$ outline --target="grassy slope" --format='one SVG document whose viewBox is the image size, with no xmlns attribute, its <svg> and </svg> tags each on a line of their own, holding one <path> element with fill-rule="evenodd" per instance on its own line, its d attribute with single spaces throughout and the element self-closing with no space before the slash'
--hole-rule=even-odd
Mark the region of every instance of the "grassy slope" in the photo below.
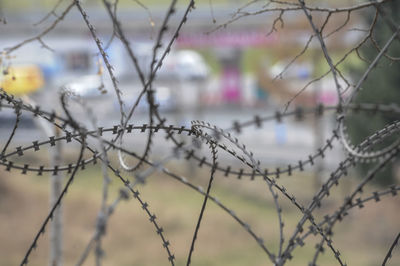
<svg viewBox="0 0 400 266">
<path fill-rule="evenodd" d="M 23 176 L 1 172 L 0 176 L 5 184 L 8 192 L 2 194 L 0 202 L 0 265 L 14 265 L 18 263 L 45 215 L 48 206 L 47 195 L 48 184 L 47 177 Z M 110 221 L 104 243 L 105 252 L 104 265 L 168 265 L 165 252 L 147 217 L 137 203 L 132 201 L 121 203 Z M 334 239 L 336 245 L 341 251 L 349 265 L 376 265 L 382 260 L 383 254 L 399 224 L 399 214 L 394 211 L 400 202 L 397 198 L 395 201 L 386 201 L 386 211 L 377 204 L 370 204 L 365 211 L 355 211 L 346 222 L 340 225 Z M 209 203 L 201 228 L 193 259 L 193 265 L 269 265 L 267 257 L 250 236 L 231 218 L 213 203 Z M 177 258 L 177 265 L 184 265 L 189 246 L 202 201 L 201 197 L 182 185 L 164 176 L 150 178 L 147 185 L 141 189 L 142 198 L 149 202 L 151 212 L 156 213 Z M 80 174 L 67 195 L 65 210 L 65 265 L 73 265 L 93 232 L 93 227 L 100 203 L 101 191 L 101 178 L 98 171 L 93 169 Z M 265 196 L 267 188 L 261 181 L 248 182 L 219 178 L 212 191 L 241 217 L 250 224 L 253 230 L 262 236 L 273 251 L 277 250 L 278 233 L 276 227 L 277 219 L 269 197 Z M 296 179 L 287 179 L 283 181 L 291 189 L 300 187 L 305 188 L 294 194 L 301 200 L 305 200 L 312 187 L 311 180 L 306 176 L 301 176 Z M 311 241 L 295 253 L 296 258 L 287 265 L 307 265 L 312 254 L 315 241 Z M 30 265 L 46 265 L 48 233 L 40 240 L 39 247 L 32 255 Z M 299 215 L 287 202 L 283 201 L 284 216 L 286 235 L 290 234 Z M 320 265 L 337 265 L 328 251 L 320 260 Z M 115 197 L 120 182 L 113 181 L 111 199 Z M 191 181 L 204 185 L 208 182 L 205 178 L 196 178 Z M 330 200 L 327 209 L 333 209 L 333 200 Z M 91 256 L 86 265 L 93 265 L 93 256 Z M 396 264 L 400 260 L 398 255 L 392 263 Z M 360 226 L 360 218 L 367 228 Z M 374 232 L 370 232 L 370 227 L 374 227 Z M 200 174 L 207 175 L 203 170 Z"/>
</svg>

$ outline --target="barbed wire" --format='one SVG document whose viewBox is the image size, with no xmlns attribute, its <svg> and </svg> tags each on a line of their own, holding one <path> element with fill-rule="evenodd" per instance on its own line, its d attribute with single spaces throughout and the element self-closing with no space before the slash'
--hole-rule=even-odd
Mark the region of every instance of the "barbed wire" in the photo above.
<svg viewBox="0 0 400 266">
<path fill-rule="evenodd" d="M 224 29 L 246 17 L 270 13 L 276 14 L 266 35 L 270 35 L 284 28 L 286 15 L 294 13 L 304 17 L 311 28 L 311 32 L 302 48 L 273 80 L 283 79 L 286 72 L 308 51 L 315 40 L 328 68 L 323 74 L 313 78 L 297 91 L 284 105 L 283 110 L 270 115 L 257 115 L 246 121 L 234 121 L 225 129 L 206 121 L 193 120 L 190 127 L 172 124 L 168 125 L 166 116 L 160 108 L 155 95 L 157 89 L 155 85 L 158 73 L 194 9 L 195 1 L 191 0 L 182 8 L 175 0 L 171 1 L 159 26 L 154 21 L 149 8 L 144 3 L 136 1 L 148 14 L 152 28 L 157 31 L 147 69 L 140 64 L 140 60 L 130 41 L 129 33 L 124 30 L 124 21 L 117 16 L 118 1 L 100 1 L 112 24 L 112 36 L 105 46 L 88 16 L 84 3 L 78 0 L 65 1 L 59 0 L 45 16 L 33 25 L 38 26 L 54 17 L 54 21 L 37 35 L 4 50 L 1 56 L 1 67 L 22 47 L 36 41 L 49 49 L 43 39 L 59 25 L 74 8 L 78 11 L 104 63 L 118 102 L 119 120 L 109 127 L 99 126 L 95 110 L 91 109 L 85 100 L 66 89 L 58 96 L 63 113 L 47 110 L 46 104 L 35 106 L 0 89 L 0 111 L 4 109 L 13 110 L 15 118 L 12 129 L 4 142 L 0 155 L 0 165 L 10 172 L 17 170 L 23 175 L 33 173 L 39 175 L 64 173 L 69 175 L 61 193 L 44 219 L 21 260 L 21 265 L 27 265 L 34 250 L 38 248 L 38 241 L 53 218 L 56 209 L 61 206 L 76 176 L 91 164 L 95 165 L 100 162 L 103 181 L 100 206 L 92 234 L 75 265 L 83 265 L 92 251 L 97 265 L 101 265 L 105 250 L 102 244 L 110 218 L 122 200 L 135 199 L 154 228 L 167 255 L 168 264 L 175 265 L 176 259 L 160 221 L 162 217 L 150 211 L 149 205 L 140 194 L 138 185 L 145 185 L 147 179 L 155 173 L 161 173 L 203 197 L 202 203 L 188 250 L 186 265 L 191 264 L 209 201 L 217 206 L 239 224 L 242 230 L 251 236 L 273 265 L 285 265 L 289 260 L 296 259 L 294 253 L 296 249 L 305 245 L 310 236 L 319 236 L 309 265 L 317 265 L 318 260 L 326 245 L 339 265 L 346 265 L 345 259 L 333 237 L 334 229 L 355 207 L 364 208 L 370 202 L 380 203 L 382 198 L 399 194 L 400 186 L 392 183 L 385 189 L 374 191 L 364 199 L 360 195 L 379 173 L 399 159 L 400 147 L 400 123 L 397 119 L 372 132 L 362 141 L 357 144 L 349 137 L 350 117 L 356 115 L 400 116 L 400 107 L 395 103 L 355 102 L 368 77 L 384 58 L 394 64 L 400 59 L 387 51 L 399 39 L 400 26 L 384 11 L 391 0 L 369 1 L 344 7 L 339 3 L 331 7 L 313 6 L 302 0 L 296 2 L 282 1 L 251 1 L 244 3 L 233 13 L 228 21 L 217 26 L 207 34 Z M 281 123 L 290 118 L 305 124 L 308 120 L 328 117 L 328 113 L 336 117 L 331 135 L 316 147 L 313 153 L 304 153 L 300 159 L 283 166 L 265 168 L 266 163 L 259 159 L 240 139 L 242 133 L 250 131 L 268 132 L 267 122 Z M 277 221 L 278 247 L 275 253 L 271 242 L 265 243 L 261 235 L 245 221 L 250 217 L 242 217 L 215 196 L 211 190 L 219 176 L 236 178 L 245 182 L 260 178 L 265 182 L 272 200 Z M 344 151 L 343 158 L 327 176 L 307 204 L 301 203 L 280 179 L 316 166 L 319 160 L 334 158 L 331 151 L 340 145 Z M 107 48 L 116 40 L 120 41 L 133 66 L 132 73 L 137 75 L 141 88 L 131 106 L 127 104 L 107 52 Z M 348 30 L 354 12 L 365 12 L 374 10 L 374 16 L 363 36 L 342 55 L 334 57 L 327 44 L 328 39 Z M 336 92 L 337 104 L 328 106 L 318 103 L 311 107 L 291 107 L 292 103 L 313 84 L 323 79 L 328 79 L 331 74 Z M 34 120 L 40 119 L 63 132 L 46 140 L 34 139 L 31 145 L 21 145 L 15 140 L 22 118 L 27 115 L 32 116 Z M 371 164 L 369 172 L 358 181 L 353 191 L 343 198 L 344 202 L 334 210 L 322 210 L 323 202 L 352 170 L 358 165 Z M 24 160 L 27 153 L 51 148 L 65 141 L 72 150 L 79 146 L 79 154 L 71 161 L 58 165 L 34 164 Z M 198 168 L 207 167 L 210 172 L 206 190 L 168 168 L 166 164 L 173 159 L 189 163 L 196 162 Z M 361 77 L 354 85 L 351 76 L 346 74 L 341 68 L 352 54 L 360 60 L 369 64 Z M 285 234 L 282 203 L 283 199 L 300 215 L 291 234 Z M 375 39 L 375 28 L 380 17 L 391 30 L 391 35 L 382 45 Z M 154 140 L 161 135 L 173 146 L 170 153 L 159 160 Z M 148 103 L 146 123 L 133 124 L 139 104 L 143 97 Z M 145 135 L 144 149 L 140 152 L 136 146 L 127 144 L 126 137 L 133 133 Z M 371 62 L 362 56 L 361 49 L 369 39 L 377 53 Z M 120 181 L 119 195 L 109 203 L 109 185 L 113 177 Z M 92 127 L 85 125 L 83 117 L 74 115 L 70 102 L 76 103 L 83 109 Z M 382 265 L 387 265 L 398 243 L 400 234 L 396 236 L 384 257 Z M 334 16 L 343 14 L 347 17 L 338 25 L 330 26 Z M 221 155 L 226 153 L 241 164 L 225 163 Z M 210 0 L 212 23 L 216 23 L 213 6 Z M 209 146 L 209 155 L 202 148 L 202 143 Z M 134 159 L 137 163 L 130 165 L 127 159 Z M 112 159 L 113 151 L 117 152 L 117 160 Z M 322 219 L 316 210 L 323 211 Z M 124 175 L 133 175 L 133 181 Z M 343 88 L 341 82 L 345 83 L 347 87 Z M 108 176 L 110 170 L 114 177 Z"/>
</svg>

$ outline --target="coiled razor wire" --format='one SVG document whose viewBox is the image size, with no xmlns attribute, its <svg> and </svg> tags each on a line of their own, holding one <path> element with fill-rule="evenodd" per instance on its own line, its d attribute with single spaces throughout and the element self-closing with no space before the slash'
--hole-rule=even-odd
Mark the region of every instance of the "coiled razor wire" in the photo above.
<svg viewBox="0 0 400 266">
<path fill-rule="evenodd" d="M 400 121 L 396 120 L 375 131 L 357 145 L 349 139 L 347 128 L 352 126 L 345 121 L 351 114 L 400 115 L 400 107 L 392 103 L 358 103 L 354 102 L 366 79 L 383 57 L 396 61 L 395 57 L 388 54 L 388 50 L 394 41 L 399 39 L 400 27 L 390 19 L 385 19 L 392 30 L 392 35 L 380 49 L 372 34 L 377 18 L 385 15 L 386 1 L 372 1 L 348 7 L 330 8 L 311 6 L 302 0 L 296 2 L 270 1 L 257 12 L 244 12 L 254 1 L 250 2 L 238 9 L 229 21 L 220 26 L 225 27 L 243 17 L 265 13 L 278 13 L 270 32 L 277 31 L 276 22 L 283 22 L 283 15 L 292 12 L 302 12 L 314 32 L 303 49 L 284 69 L 279 78 L 299 58 L 307 51 L 313 37 L 317 39 L 329 68 L 328 72 L 310 82 L 298 92 L 297 96 L 315 82 L 332 73 L 339 103 L 330 107 L 318 104 L 313 107 L 289 109 L 292 98 L 282 110 L 266 116 L 257 115 L 245 122 L 233 121 L 231 127 L 223 129 L 206 121 L 193 121 L 190 128 L 178 125 L 169 125 L 154 96 L 155 91 L 154 82 L 165 58 L 170 52 L 182 29 L 195 9 L 195 1 L 189 1 L 171 35 L 172 17 L 176 15 L 179 6 L 175 0 L 171 1 L 160 27 L 153 47 L 149 75 L 140 65 L 116 12 L 118 1 L 101 0 L 113 26 L 113 35 L 120 39 L 139 78 L 142 88 L 133 104 L 125 111 L 126 103 L 105 48 L 86 12 L 83 4 L 78 0 L 73 0 L 62 12 L 52 24 L 38 35 L 5 50 L 3 54 L 8 55 L 36 40 L 45 46 L 42 38 L 55 28 L 75 6 L 91 35 L 111 79 L 120 110 L 120 120 L 112 127 L 98 127 L 94 112 L 77 96 L 64 91 L 60 96 L 63 115 L 47 109 L 43 106 L 34 106 L 0 89 L 0 110 L 9 109 L 14 111 L 15 119 L 11 132 L 7 137 L 0 152 L 0 164 L 7 171 L 19 171 L 23 175 L 33 173 L 39 175 L 65 173 L 69 176 L 63 190 L 46 216 L 26 251 L 21 257 L 21 265 L 28 265 L 32 254 L 38 246 L 38 240 L 43 235 L 55 212 L 62 204 L 76 177 L 90 164 L 101 163 L 103 175 L 102 202 L 94 231 L 80 257 L 76 259 L 78 265 L 83 265 L 90 253 L 94 251 L 97 266 L 101 264 L 103 253 L 102 242 L 109 220 L 121 201 L 135 199 L 154 228 L 166 253 L 166 261 L 173 266 L 176 262 L 173 246 L 167 239 L 168 233 L 162 227 L 163 218 L 150 211 L 149 203 L 143 199 L 137 187 L 157 171 L 204 197 L 191 241 L 188 245 L 187 265 L 191 264 L 198 239 L 209 201 L 228 214 L 255 242 L 265 254 L 271 265 L 283 265 L 292 260 L 296 249 L 307 244 L 311 235 L 319 238 L 309 265 L 316 265 L 325 244 L 339 265 L 346 265 L 344 258 L 333 238 L 334 227 L 357 207 L 361 209 L 373 202 L 380 203 L 382 198 L 399 195 L 400 185 L 392 184 L 384 189 L 372 192 L 370 196 L 362 198 L 360 195 L 368 184 L 376 178 L 377 174 L 399 158 L 400 148 Z M 332 112 L 337 116 L 333 133 L 311 154 L 306 154 L 299 160 L 284 167 L 268 168 L 240 139 L 240 134 L 247 130 L 266 131 L 264 124 L 269 121 L 281 123 L 284 119 L 293 118 L 302 123 L 308 115 L 318 119 Z M 275 209 L 279 239 L 277 252 L 273 251 L 257 231 L 247 222 L 248 218 L 237 215 L 227 202 L 222 203 L 213 193 L 212 186 L 219 175 L 225 177 L 233 177 L 247 182 L 259 178 L 265 181 Z M 339 145 L 344 149 L 344 158 L 328 176 L 307 205 L 303 205 L 279 180 L 285 175 L 292 176 L 315 166 L 318 160 L 331 158 L 330 150 Z M 326 38 L 342 30 L 349 21 L 353 12 L 371 8 L 376 10 L 374 19 L 363 39 L 340 59 L 334 62 L 326 46 Z M 359 181 L 356 187 L 336 210 L 327 211 L 321 220 L 316 212 L 333 190 L 354 167 L 366 163 L 374 163 L 369 172 Z M 46 140 L 33 140 L 31 145 L 10 148 L 19 129 L 22 115 L 32 115 L 34 119 L 41 119 L 63 132 Z M 358 82 L 353 85 L 338 68 L 350 54 L 356 54 L 362 59 L 358 50 L 370 39 L 377 49 L 377 54 Z M 72 147 L 79 147 L 79 153 L 73 162 L 57 165 L 23 163 L 27 153 L 47 149 L 62 142 Z M 166 167 L 171 159 L 195 162 L 199 168 L 206 166 L 210 172 L 206 190 Z M 301 216 L 291 235 L 285 234 L 281 198 L 286 200 Z M 154 160 L 154 138 L 161 134 L 173 147 L 171 154 L 161 159 Z M 82 106 L 89 117 L 95 130 L 86 128 L 74 115 L 66 102 L 73 99 Z M 148 103 L 148 122 L 140 125 L 131 123 L 140 100 L 145 96 Z M 145 149 L 141 152 L 127 144 L 125 138 L 134 132 L 146 134 Z M 121 184 L 120 192 L 112 203 L 108 203 L 109 170 Z M 392 244 L 383 255 L 382 265 L 386 265 L 396 250 L 400 236 L 400 232 L 394 232 Z M 326 26 L 333 16 L 341 13 L 348 14 L 344 24 L 327 33 Z M 219 156 L 222 152 L 239 161 L 240 165 L 224 165 Z M 320 29 L 313 19 L 312 13 L 327 14 Z M 211 152 L 207 155 L 202 154 L 201 143 L 207 144 Z M 390 139 L 395 140 L 382 149 L 378 146 Z M 137 164 L 129 165 L 127 158 L 137 159 Z M 117 163 L 110 159 L 113 155 L 117 151 Z M 52 13 L 63 6 L 57 3 Z M 348 87 L 343 89 L 339 81 L 343 81 Z M 126 176 L 133 175 L 133 182 Z M 351 91 L 349 97 L 344 93 Z M 92 144 L 95 139 L 99 145 Z"/>
</svg>

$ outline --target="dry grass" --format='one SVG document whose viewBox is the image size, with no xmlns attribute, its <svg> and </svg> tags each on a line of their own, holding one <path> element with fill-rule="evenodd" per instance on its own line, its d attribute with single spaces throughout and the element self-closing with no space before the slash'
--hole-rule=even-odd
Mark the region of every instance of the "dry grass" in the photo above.
<svg viewBox="0 0 400 266">
<path fill-rule="evenodd" d="M 48 177 L 27 176 L 0 171 L 1 184 L 5 188 L 0 195 L 0 265 L 15 265 L 19 263 L 45 216 L 48 209 Z M 383 259 L 384 255 L 400 226 L 400 215 L 397 210 L 400 203 L 399 198 L 389 198 L 377 204 L 371 202 L 363 210 L 354 210 L 348 219 L 338 225 L 334 239 L 335 246 L 339 248 L 348 265 L 378 265 Z M 132 200 L 121 203 L 111 218 L 104 241 L 105 256 L 103 265 L 168 265 L 167 256 L 158 236 L 138 203 Z M 163 228 L 177 259 L 177 265 L 183 265 L 186 260 L 191 239 L 203 198 L 186 187 L 164 176 L 159 175 L 150 178 L 147 184 L 140 189 L 143 199 L 149 203 L 150 210 L 157 214 L 157 219 Z M 210 202 L 206 211 L 196 246 L 192 265 L 269 265 L 267 257 L 254 241 L 239 225 L 217 206 Z M 67 195 L 64 206 L 65 226 L 64 265 L 74 265 L 93 232 L 101 195 L 101 176 L 99 170 L 89 169 L 79 175 Z M 278 240 L 277 220 L 270 198 L 266 196 L 267 188 L 261 181 L 248 182 L 218 177 L 216 184 L 212 191 L 221 201 L 229 206 L 259 234 L 265 239 L 267 246 L 276 252 Z M 308 176 L 297 176 L 280 180 L 304 203 L 313 190 L 312 181 Z M 29 265 L 47 265 L 48 247 L 48 232 L 40 239 L 38 249 L 32 253 Z M 287 265 L 307 265 L 311 258 L 317 238 L 311 240 L 294 254 L 296 258 Z M 283 200 L 285 231 L 288 237 L 300 215 L 287 202 Z M 316 214 L 317 216 L 338 206 L 338 200 L 345 192 L 338 187 L 328 200 L 328 204 Z M 337 265 L 329 251 L 320 258 L 319 265 Z M 194 183 L 205 185 L 207 172 L 203 170 L 196 174 L 205 178 L 196 177 L 191 179 Z M 115 197 L 120 184 L 116 179 L 112 186 L 111 200 Z M 398 254 L 391 260 L 391 265 L 400 265 L 400 259 Z M 85 265 L 93 265 L 93 254 Z"/>
</svg>

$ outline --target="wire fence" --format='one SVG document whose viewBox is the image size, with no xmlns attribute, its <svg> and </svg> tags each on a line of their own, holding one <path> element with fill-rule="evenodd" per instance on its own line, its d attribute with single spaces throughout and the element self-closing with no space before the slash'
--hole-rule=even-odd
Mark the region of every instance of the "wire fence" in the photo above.
<svg viewBox="0 0 400 266">
<path fill-rule="evenodd" d="M 64 1 L 60 0 L 43 20 L 55 18 L 53 22 L 39 34 L 3 51 L 2 56 L 2 68 L 6 66 L 13 53 L 32 42 L 38 42 L 50 49 L 44 41 L 44 37 L 57 27 L 72 9 L 78 11 L 91 36 L 106 69 L 104 75 L 110 75 L 112 88 L 101 87 L 100 91 L 111 90 L 118 103 L 119 119 L 114 126 L 106 127 L 97 124 L 96 110 L 92 110 L 83 99 L 65 89 L 59 99 L 63 112 L 48 111 L 46 105 L 35 105 L 24 99 L 20 99 L 1 89 L 0 94 L 1 110 L 12 109 L 16 115 L 13 129 L 3 144 L 0 163 L 5 170 L 23 174 L 50 175 L 66 174 L 67 178 L 55 199 L 52 206 L 25 252 L 21 257 L 21 265 L 28 265 L 40 239 L 52 222 L 77 176 L 90 165 L 100 165 L 103 175 L 103 184 L 101 206 L 93 233 L 80 257 L 76 258 L 76 265 L 82 265 L 93 251 L 97 265 L 101 265 L 104 252 L 102 244 L 109 220 L 122 201 L 127 200 L 137 201 L 158 236 L 167 263 L 175 266 L 174 244 L 168 241 L 168 231 L 164 231 L 161 217 L 154 213 L 140 193 L 140 187 L 153 173 L 160 172 L 203 197 L 191 242 L 187 243 L 188 251 L 185 264 L 190 265 L 193 260 L 192 254 L 196 252 L 197 239 L 209 205 L 212 202 L 239 224 L 265 253 L 266 265 L 283 265 L 296 260 L 294 252 L 316 236 L 319 240 L 308 265 L 316 265 L 322 252 L 326 249 L 339 265 L 346 265 L 346 258 L 342 256 L 333 236 L 336 227 L 352 210 L 366 206 L 370 202 L 380 203 L 382 198 L 398 196 L 400 185 L 394 183 L 367 196 L 362 194 L 365 187 L 375 181 L 379 172 L 390 167 L 399 159 L 400 145 L 399 138 L 400 122 L 396 120 L 374 131 L 365 139 L 357 144 L 348 136 L 349 118 L 353 114 L 368 116 L 374 115 L 399 117 L 400 107 L 393 102 L 357 102 L 357 97 L 370 75 L 384 58 L 394 64 L 398 64 L 398 58 L 389 52 L 391 45 L 399 40 L 400 25 L 391 16 L 387 7 L 392 1 L 369 1 L 347 6 L 328 7 L 309 4 L 304 1 L 251 1 L 240 6 L 228 21 L 217 26 L 214 31 L 221 30 L 246 17 L 269 13 L 274 17 L 269 33 L 278 31 L 289 16 L 305 16 L 312 31 L 303 49 L 286 66 L 277 78 L 283 78 L 286 71 L 310 49 L 310 44 L 315 40 L 329 70 L 298 89 L 297 93 L 280 110 L 270 115 L 257 115 L 244 122 L 233 121 L 232 126 L 224 129 L 205 121 L 193 120 L 190 127 L 168 123 L 156 100 L 154 83 L 163 62 L 195 8 L 195 0 L 180 5 L 175 1 L 171 1 L 158 28 L 153 47 L 151 61 L 147 69 L 143 69 L 118 16 L 119 1 L 100 1 L 112 25 L 113 33 L 110 42 L 120 41 L 126 51 L 140 82 L 142 89 L 133 104 L 127 104 L 106 51 L 106 46 L 98 36 L 84 5 L 81 1 Z M 325 117 L 330 113 L 336 116 L 334 130 L 312 154 L 303 154 L 302 159 L 281 167 L 267 168 L 241 140 L 240 135 L 247 131 L 261 129 L 267 121 L 281 122 L 289 118 L 294 118 L 301 123 L 308 117 Z M 226 204 L 219 201 L 213 194 L 213 181 L 221 177 L 235 178 L 247 182 L 256 179 L 263 180 L 270 196 L 278 224 L 267 224 L 275 228 L 278 236 L 277 250 L 268 245 L 258 233 L 246 221 L 248 217 L 240 217 Z M 331 171 L 307 204 L 301 202 L 280 182 L 284 175 L 295 176 L 300 172 L 316 168 L 319 160 L 331 158 L 330 150 L 337 146 L 342 146 L 346 154 L 335 170 Z M 373 14 L 373 19 L 366 30 L 359 29 L 363 36 L 360 41 L 339 57 L 328 49 L 327 39 L 344 31 L 352 15 L 359 12 Z M 23 115 L 30 115 L 36 120 L 44 120 L 52 128 L 56 128 L 58 133 L 44 140 L 32 140 L 32 144 L 11 149 Z M 316 82 L 332 77 L 338 101 L 337 105 L 316 104 L 310 107 L 292 108 L 293 102 Z M 343 178 L 359 165 L 370 165 L 369 171 L 359 179 L 356 188 L 343 198 L 343 203 L 334 211 L 327 210 L 322 216 L 318 213 L 335 186 L 342 184 Z M 47 165 L 30 163 L 24 160 L 26 154 L 32 151 L 47 150 L 62 144 L 78 150 L 77 155 L 72 163 Z M 209 172 L 206 190 L 194 184 L 191 180 L 168 169 L 166 165 L 171 159 L 178 159 L 199 168 L 206 168 Z M 369 63 L 360 78 L 356 81 L 341 69 L 351 55 Z M 297 224 L 290 234 L 284 231 L 282 201 L 290 201 L 291 208 L 300 214 Z M 165 136 L 165 141 L 174 145 L 171 154 L 160 160 L 154 154 L 154 140 L 158 135 Z M 142 98 L 148 101 L 148 123 L 138 125 L 131 122 Z M 378 20 L 382 20 L 391 31 L 390 37 L 381 45 L 376 40 L 374 30 Z M 133 149 L 125 140 L 133 133 L 146 135 L 145 147 L 142 151 Z M 387 253 L 382 255 L 382 265 L 387 265 L 396 249 L 400 234 L 395 231 L 392 245 L 386 247 Z M 74 116 L 69 103 L 75 103 L 82 108 L 90 121 L 90 127 L 84 125 L 82 118 Z M 112 179 L 120 180 L 121 188 L 118 197 L 112 201 L 109 196 L 109 186 Z M 364 58 L 361 51 L 368 41 L 377 49 L 374 58 L 370 61 Z M 327 26 L 334 17 L 343 14 L 347 17 L 342 24 L 333 30 Z M 226 165 L 219 160 L 220 154 L 227 155 L 241 163 Z M 53 265 L 62 265 L 56 254 Z M 256 11 L 248 9 L 261 2 Z M 8 16 L 4 11 L 0 15 Z"/>
</svg>

